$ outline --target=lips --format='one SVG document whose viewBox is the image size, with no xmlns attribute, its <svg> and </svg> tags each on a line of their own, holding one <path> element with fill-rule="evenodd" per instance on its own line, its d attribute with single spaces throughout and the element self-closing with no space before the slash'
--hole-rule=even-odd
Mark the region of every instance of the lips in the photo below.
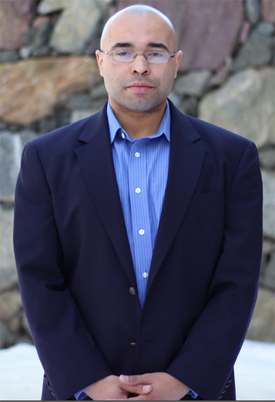
<svg viewBox="0 0 275 402">
<path fill-rule="evenodd" d="M 146 93 L 152 90 L 154 87 L 146 82 L 134 82 L 127 86 L 128 87 L 126 88 L 135 93 Z"/>
</svg>

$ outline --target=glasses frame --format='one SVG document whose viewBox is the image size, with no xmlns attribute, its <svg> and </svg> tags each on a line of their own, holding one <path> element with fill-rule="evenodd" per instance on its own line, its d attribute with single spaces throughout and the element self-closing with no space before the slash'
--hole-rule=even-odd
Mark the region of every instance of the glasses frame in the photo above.
<svg viewBox="0 0 275 402">
<path fill-rule="evenodd" d="M 143 55 L 148 64 L 166 64 L 169 60 L 171 58 L 175 57 L 175 55 L 179 52 L 177 51 L 173 54 L 170 55 L 169 53 L 165 52 L 158 52 L 157 50 L 157 53 L 161 53 L 167 55 L 168 55 L 168 60 L 163 63 L 158 63 L 150 62 L 148 59 L 148 53 L 152 53 L 152 51 L 144 52 L 139 52 L 131 51 L 134 55 L 135 53 L 133 60 L 129 61 L 121 61 L 115 60 L 114 55 L 114 54 L 119 51 L 110 52 L 100 49 L 100 52 L 112 56 L 113 60 L 120 63 L 129 63 L 134 62 L 138 54 L 139 55 Z"/>
</svg>

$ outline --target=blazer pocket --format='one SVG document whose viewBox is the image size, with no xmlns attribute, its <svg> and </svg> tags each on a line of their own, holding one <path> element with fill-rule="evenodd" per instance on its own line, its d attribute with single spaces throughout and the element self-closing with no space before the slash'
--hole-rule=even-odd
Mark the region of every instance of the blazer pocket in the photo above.
<svg viewBox="0 0 275 402">
<path fill-rule="evenodd" d="M 192 199 L 191 204 L 192 205 L 223 205 L 225 196 L 224 193 L 195 193 Z"/>
</svg>

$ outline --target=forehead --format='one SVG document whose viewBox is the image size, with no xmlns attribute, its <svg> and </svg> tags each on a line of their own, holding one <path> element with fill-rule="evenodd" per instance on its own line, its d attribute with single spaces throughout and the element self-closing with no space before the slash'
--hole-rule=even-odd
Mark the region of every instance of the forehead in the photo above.
<svg viewBox="0 0 275 402">
<path fill-rule="evenodd" d="M 118 16 L 110 23 L 102 37 L 102 46 L 109 49 L 117 43 L 131 43 L 135 47 L 140 48 L 144 48 L 150 43 L 163 43 L 169 50 L 174 51 L 175 41 L 173 32 L 171 28 L 163 18 L 154 13 L 149 13 L 140 15 L 135 13 L 127 12 Z"/>
</svg>

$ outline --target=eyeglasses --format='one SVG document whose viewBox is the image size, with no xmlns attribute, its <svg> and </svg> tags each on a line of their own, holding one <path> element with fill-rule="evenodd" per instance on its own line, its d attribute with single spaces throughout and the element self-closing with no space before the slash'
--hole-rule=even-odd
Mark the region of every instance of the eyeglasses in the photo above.
<svg viewBox="0 0 275 402">
<path fill-rule="evenodd" d="M 112 52 L 109 52 L 102 50 L 99 51 L 108 55 L 111 55 L 114 61 L 125 63 L 130 63 L 134 61 L 136 59 L 137 55 L 143 55 L 148 63 L 155 64 L 164 64 L 168 62 L 169 58 L 173 58 L 177 53 L 177 52 L 171 55 L 165 52 L 160 52 L 154 51 L 142 53 L 142 52 L 137 53 L 137 52 L 129 50 L 120 50 Z"/>
</svg>

